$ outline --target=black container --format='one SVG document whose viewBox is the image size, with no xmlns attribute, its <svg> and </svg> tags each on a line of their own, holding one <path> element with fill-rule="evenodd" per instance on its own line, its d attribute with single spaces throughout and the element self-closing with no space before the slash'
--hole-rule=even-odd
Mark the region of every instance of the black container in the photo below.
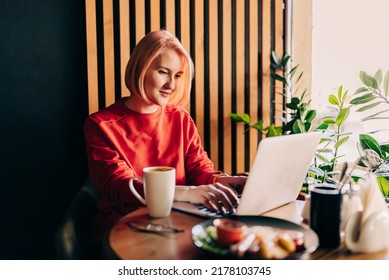
<svg viewBox="0 0 389 280">
<path fill-rule="evenodd" d="M 334 248 L 340 246 L 340 229 L 341 219 L 342 199 L 342 195 L 339 189 L 332 185 L 324 184 L 314 185 L 310 190 L 311 197 L 310 200 L 310 226 L 318 235 L 320 244 L 319 247 L 326 248 Z"/>
</svg>

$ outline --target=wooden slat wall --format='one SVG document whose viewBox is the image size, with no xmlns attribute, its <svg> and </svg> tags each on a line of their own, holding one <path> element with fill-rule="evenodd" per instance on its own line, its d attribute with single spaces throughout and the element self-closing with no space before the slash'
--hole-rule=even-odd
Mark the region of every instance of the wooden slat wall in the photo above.
<svg viewBox="0 0 389 280">
<path fill-rule="evenodd" d="M 275 122 L 274 115 L 283 108 L 282 96 L 274 93 L 275 82 L 270 78 L 270 54 L 273 49 L 281 56 L 284 49 L 283 35 L 284 31 L 284 5 L 283 0 L 85 0 L 86 10 L 89 112 L 92 113 L 109 105 L 119 98 L 129 94 L 124 82 L 124 73 L 131 51 L 139 40 L 150 31 L 164 28 L 176 35 L 191 54 L 195 64 L 195 77 L 191 94 L 191 102 L 186 106 L 196 123 L 205 148 L 209 154 L 217 169 L 233 174 L 249 171 L 261 135 L 254 130 L 244 133 L 245 127 L 230 120 L 230 113 L 249 113 L 253 122 L 263 118 L 266 126 Z"/>
</svg>

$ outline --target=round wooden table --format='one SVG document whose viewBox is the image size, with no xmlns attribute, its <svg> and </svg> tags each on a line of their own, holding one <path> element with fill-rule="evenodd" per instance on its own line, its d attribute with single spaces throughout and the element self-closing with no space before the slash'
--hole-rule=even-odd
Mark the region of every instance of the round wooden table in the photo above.
<svg viewBox="0 0 389 280">
<path fill-rule="evenodd" d="M 185 259 L 183 260 L 198 259 L 212 259 L 216 257 L 201 250 L 194 245 L 191 238 L 191 230 L 195 225 L 208 219 L 197 216 L 173 210 L 169 216 L 164 218 L 151 218 L 148 213 L 145 207 L 130 213 L 122 218 L 111 230 L 108 239 L 108 244 L 111 256 L 113 253 L 118 259 L 156 260 Z M 301 212 L 304 202 L 298 201 L 289 204 L 278 209 L 275 209 L 265 214 L 266 215 L 281 218 L 298 223 L 302 222 Z M 125 223 L 130 222 L 150 222 L 160 224 L 165 224 L 178 229 L 182 229 L 185 231 L 177 233 L 160 234 L 140 232 L 132 229 Z"/>
<path fill-rule="evenodd" d="M 199 259 L 206 260 L 219 258 L 198 248 L 193 243 L 191 237 L 191 230 L 197 224 L 207 219 L 173 210 L 169 216 L 164 218 L 150 218 L 146 208 L 141 208 L 125 216 L 113 227 L 108 236 L 106 253 L 111 258 L 134 260 L 186 260 Z M 304 258 L 312 259 L 343 260 L 389 260 L 389 249 L 371 253 L 351 253 L 343 245 L 338 248 L 330 249 L 318 249 Z M 296 201 L 265 213 L 264 216 L 269 216 L 287 220 L 298 224 L 303 222 L 301 214 L 304 205 L 304 201 Z M 150 233 L 140 232 L 132 229 L 125 223 L 130 222 L 150 222 L 158 224 L 165 224 L 175 228 L 184 230 L 183 232 L 163 234 Z"/>
</svg>

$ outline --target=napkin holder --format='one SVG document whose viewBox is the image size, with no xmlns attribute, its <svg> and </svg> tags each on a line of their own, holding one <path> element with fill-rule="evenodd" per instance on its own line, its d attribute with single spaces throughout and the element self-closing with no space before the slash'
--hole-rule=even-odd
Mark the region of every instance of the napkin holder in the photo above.
<svg viewBox="0 0 389 280">
<path fill-rule="evenodd" d="M 376 177 L 373 173 L 369 173 L 365 179 L 361 182 L 359 182 L 361 189 L 361 198 L 364 210 L 353 213 L 347 220 L 345 227 L 345 244 L 348 249 L 353 252 L 368 253 L 382 250 L 389 247 L 389 210 L 385 203 L 379 188 Z"/>
</svg>

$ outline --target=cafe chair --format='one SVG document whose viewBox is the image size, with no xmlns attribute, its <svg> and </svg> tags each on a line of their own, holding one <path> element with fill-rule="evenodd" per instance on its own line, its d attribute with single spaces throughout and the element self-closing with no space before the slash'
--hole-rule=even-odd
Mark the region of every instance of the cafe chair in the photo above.
<svg viewBox="0 0 389 280">
<path fill-rule="evenodd" d="M 99 199 L 99 195 L 90 182 L 88 178 L 85 183 L 76 194 L 60 225 L 55 234 L 55 245 L 58 259 L 78 260 L 81 259 L 100 259 L 101 255 L 98 249 L 90 244 L 91 236 L 91 223 L 92 219 L 97 213 L 97 203 Z"/>
</svg>

